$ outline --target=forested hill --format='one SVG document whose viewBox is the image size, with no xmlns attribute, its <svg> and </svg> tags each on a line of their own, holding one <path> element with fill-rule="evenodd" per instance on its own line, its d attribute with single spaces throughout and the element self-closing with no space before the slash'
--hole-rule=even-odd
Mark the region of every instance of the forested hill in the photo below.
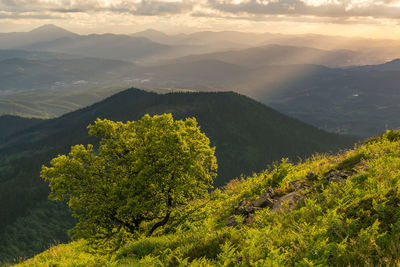
<svg viewBox="0 0 400 267">
<path fill-rule="evenodd" d="M 8 115 L 2 115 L 4 116 L 0 116 L 0 140 L 9 136 L 13 134 L 21 131 L 25 129 L 29 128 L 38 123 L 43 122 L 43 120 L 39 119 L 28 118 L 24 118 L 16 116 Z"/>
<path fill-rule="evenodd" d="M 41 146 L 67 148 L 73 144 L 90 142 L 87 132 L 86 126 L 99 117 L 117 121 L 137 120 L 146 113 L 153 114 L 172 113 L 177 120 L 188 117 L 196 117 L 203 131 L 210 137 L 213 146 L 217 146 L 217 155 L 219 162 L 219 176 L 216 181 L 216 185 L 221 185 L 230 179 L 241 174 L 260 170 L 273 161 L 285 157 L 297 160 L 300 157 L 304 157 L 316 152 L 334 152 L 338 149 L 347 147 L 353 144 L 355 139 L 325 132 L 283 115 L 247 97 L 232 92 L 220 93 L 172 93 L 163 95 L 134 89 L 129 89 L 92 106 L 68 114 L 59 118 L 46 121 L 20 133 L 4 141 L 1 145 L 0 153 L 11 150 L 12 151 L 30 148 L 36 149 Z"/>
<path fill-rule="evenodd" d="M 316 152 L 328 152 L 351 146 L 356 139 L 327 133 L 281 114 L 247 97 L 232 92 L 216 93 L 183 93 L 157 94 L 134 89 L 129 89 L 91 106 L 65 115 L 59 118 L 44 121 L 0 141 L 0 259 L 4 260 L 23 255 L 29 256 L 45 248 L 56 240 L 65 241 L 66 223 L 65 214 L 53 209 L 59 209 L 60 206 L 47 204 L 48 187 L 39 177 L 40 168 L 56 155 L 68 152 L 71 145 L 93 143 L 97 141 L 88 136 L 86 127 L 98 117 L 121 121 L 136 120 L 147 113 L 152 114 L 173 113 L 175 120 L 195 116 L 201 128 L 211 140 L 212 145 L 216 147 L 216 154 L 218 162 L 218 176 L 214 182 L 217 187 L 242 174 L 248 174 L 265 169 L 267 165 L 284 157 L 288 157 L 294 160 L 308 156 Z M 23 240 L 16 240 L 14 236 L 24 236 Z M 42 225 L 40 230 L 32 225 Z M 47 214 L 58 214 L 51 218 Z M 60 219 L 60 224 L 55 223 Z"/>
</svg>

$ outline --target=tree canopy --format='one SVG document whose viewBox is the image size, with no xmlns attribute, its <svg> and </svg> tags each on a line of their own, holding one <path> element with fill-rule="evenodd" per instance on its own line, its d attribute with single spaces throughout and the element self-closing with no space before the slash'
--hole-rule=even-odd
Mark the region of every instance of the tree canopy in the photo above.
<svg viewBox="0 0 400 267">
<path fill-rule="evenodd" d="M 80 220 L 71 233 L 74 238 L 103 238 L 111 236 L 122 231 L 132 233 L 145 229 L 150 236 L 156 228 L 167 223 L 176 208 L 185 204 L 189 201 L 206 195 L 216 175 L 217 166 L 214 148 L 210 147 L 210 142 L 206 135 L 200 131 L 195 118 L 189 118 L 185 120 L 174 120 L 171 114 L 155 115 L 156 116 L 145 115 L 139 120 L 124 123 L 98 119 L 95 124 L 88 126 L 89 134 L 100 137 L 99 147 L 78 145 L 73 146 L 68 155 L 60 155 L 52 160 L 50 167 L 42 166 L 41 177 L 50 183 L 50 200 L 67 201 L 72 214 Z M 147 229 L 142 225 L 146 221 Z"/>
</svg>

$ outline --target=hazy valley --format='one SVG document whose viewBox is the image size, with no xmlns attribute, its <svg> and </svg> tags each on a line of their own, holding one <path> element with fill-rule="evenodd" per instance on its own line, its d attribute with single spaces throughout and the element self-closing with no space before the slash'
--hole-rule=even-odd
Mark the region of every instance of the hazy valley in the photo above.
<svg viewBox="0 0 400 267">
<path fill-rule="evenodd" d="M 386 41 L 372 40 L 364 43 L 357 39 L 319 36 L 293 36 L 231 32 L 210 32 L 176 35 L 168 35 L 152 30 L 141 32 L 130 36 L 112 35 L 81 36 L 54 26 L 48 25 L 27 33 L 0 34 L 6 42 L 1 42 L 0 63 L 0 113 L 42 118 L 55 117 L 91 104 L 125 88 L 134 87 L 167 92 L 173 90 L 212 91 L 235 91 L 272 106 L 277 110 L 328 131 L 366 137 L 377 134 L 386 128 L 396 127 L 399 123 L 397 116 L 391 116 L 399 110 L 397 88 L 400 68 L 394 51 L 390 58 L 385 53 L 391 49 L 381 47 Z M 183 48 L 187 45 L 204 48 Z M 396 43 L 392 40 L 389 47 L 395 47 Z M 337 44 L 337 50 L 327 44 Z M 140 54 L 141 59 L 131 53 Z M 181 52 L 173 54 L 172 50 Z"/>
</svg>

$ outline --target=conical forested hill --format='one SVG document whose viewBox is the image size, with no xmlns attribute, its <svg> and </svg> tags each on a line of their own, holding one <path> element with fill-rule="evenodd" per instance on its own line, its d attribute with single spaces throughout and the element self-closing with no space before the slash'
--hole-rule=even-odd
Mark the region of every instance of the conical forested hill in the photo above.
<svg viewBox="0 0 400 267">
<path fill-rule="evenodd" d="M 216 185 L 221 185 L 238 175 L 261 170 L 273 161 L 285 157 L 296 159 L 310 155 L 316 152 L 334 152 L 338 149 L 347 147 L 353 144 L 355 139 L 325 132 L 288 117 L 249 98 L 232 92 L 210 93 L 181 93 L 159 94 L 147 92 L 135 89 L 129 89 L 92 106 L 70 113 L 59 118 L 46 121 L 20 133 L 4 141 L 0 146 L 0 153 L 8 151 L 19 151 L 43 146 L 52 147 L 68 148 L 73 144 L 90 142 L 86 129 L 87 125 L 93 123 L 96 118 L 105 118 L 118 121 L 137 120 L 146 113 L 153 114 L 172 113 L 175 119 L 190 117 L 196 117 L 203 131 L 210 137 L 213 146 L 216 146 L 219 163 L 219 176 L 216 180 Z"/>
<path fill-rule="evenodd" d="M 277 112 L 247 97 L 232 92 L 214 93 L 181 93 L 159 94 L 133 89 L 129 89 L 91 106 L 65 115 L 59 118 L 44 121 L 1 140 L 0 146 L 0 247 L 13 247 L 13 251 L 5 251 L 0 257 L 10 258 L 22 255 L 29 255 L 45 248 L 49 242 L 56 240 L 64 241 L 65 224 L 61 228 L 54 222 L 49 226 L 43 228 L 46 234 L 37 233 L 38 229 L 30 229 L 29 221 L 34 220 L 37 225 L 50 222 L 40 211 L 44 209 L 59 209 L 59 206 L 48 206 L 47 201 L 48 187 L 39 177 L 40 168 L 56 155 L 68 152 L 71 145 L 78 144 L 96 143 L 96 139 L 90 138 L 87 133 L 87 125 L 93 123 L 96 118 L 105 118 L 118 121 L 137 120 L 147 113 L 151 114 L 172 113 L 176 120 L 195 116 L 201 128 L 211 140 L 212 145 L 216 147 L 216 154 L 219 168 L 215 186 L 220 186 L 242 174 L 250 174 L 266 168 L 268 164 L 286 157 L 296 161 L 317 152 L 332 152 L 351 146 L 356 139 L 327 133 Z M 12 240 L 12 231 L 18 231 L 23 238 L 19 240 Z M 57 214 L 65 223 L 66 219 L 57 210 Z M 28 237 L 34 232 L 35 239 Z M 52 231 L 57 234 L 51 236 Z"/>
</svg>

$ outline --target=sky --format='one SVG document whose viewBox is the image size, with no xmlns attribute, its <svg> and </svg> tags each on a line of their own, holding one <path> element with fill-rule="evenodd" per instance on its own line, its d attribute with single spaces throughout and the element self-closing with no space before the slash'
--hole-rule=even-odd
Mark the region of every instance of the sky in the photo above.
<svg viewBox="0 0 400 267">
<path fill-rule="evenodd" d="M 26 0 L 0 0 L 0 32 L 27 31 L 44 24 L 53 24 L 81 34 L 110 32 L 117 33 L 131 33 L 151 28 L 169 33 L 190 32 L 205 30 L 219 31 L 224 30 L 238 30 L 242 31 L 284 33 L 294 34 L 309 33 L 377 38 L 400 39 L 400 0 Z"/>
</svg>

